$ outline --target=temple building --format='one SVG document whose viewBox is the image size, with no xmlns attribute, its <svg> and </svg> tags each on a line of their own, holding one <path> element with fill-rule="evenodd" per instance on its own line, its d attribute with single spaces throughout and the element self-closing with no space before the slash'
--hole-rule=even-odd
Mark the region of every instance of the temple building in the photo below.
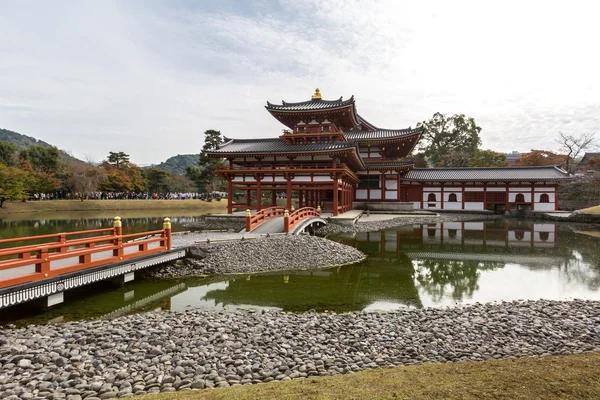
<svg viewBox="0 0 600 400">
<path fill-rule="evenodd" d="M 286 127 L 278 138 L 226 139 L 219 148 L 209 153 L 209 157 L 226 159 L 225 165 L 216 172 L 228 182 L 228 210 L 252 208 L 257 210 L 276 204 L 278 197 L 286 197 L 286 208 L 292 209 L 292 199 L 296 198 L 298 207 L 317 206 L 336 215 L 354 208 L 381 210 L 429 209 L 434 210 L 485 210 L 504 211 L 519 209 L 550 211 L 558 209 L 557 187 L 560 180 L 569 179 L 568 173 L 557 167 L 447 168 L 415 168 L 409 156 L 421 137 L 425 128 L 385 129 L 377 127 L 358 114 L 354 96 L 348 99 L 324 100 L 318 88 L 311 99 L 303 102 L 274 104 L 267 102 L 266 110 Z"/>
</svg>

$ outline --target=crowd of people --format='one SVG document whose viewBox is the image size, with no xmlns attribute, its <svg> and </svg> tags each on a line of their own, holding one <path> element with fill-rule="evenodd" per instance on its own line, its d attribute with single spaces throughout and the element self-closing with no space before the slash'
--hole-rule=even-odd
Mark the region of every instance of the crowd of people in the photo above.
<svg viewBox="0 0 600 400">
<path fill-rule="evenodd" d="M 30 196 L 29 200 L 35 201 L 44 200 L 71 200 L 75 199 L 80 200 L 84 199 L 89 200 L 173 200 L 196 199 L 204 200 L 211 199 L 219 199 L 227 196 L 226 192 L 199 193 L 193 192 L 169 192 L 165 193 L 147 192 L 108 192 L 102 191 L 87 193 L 75 193 L 58 191 L 50 193 L 37 193 Z"/>
</svg>

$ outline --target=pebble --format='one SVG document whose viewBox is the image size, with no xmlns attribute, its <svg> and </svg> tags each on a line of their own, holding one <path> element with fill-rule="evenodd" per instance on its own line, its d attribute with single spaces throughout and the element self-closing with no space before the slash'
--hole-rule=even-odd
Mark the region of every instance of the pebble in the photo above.
<svg viewBox="0 0 600 400">
<path fill-rule="evenodd" d="M 143 276 L 154 278 L 171 278 L 187 276 L 197 276 L 215 274 L 248 273 L 302 269 L 315 269 L 358 262 L 364 259 L 365 255 L 355 248 L 320 237 L 305 235 L 287 235 L 283 236 L 263 237 L 251 240 L 238 240 L 232 241 L 200 244 L 190 248 L 188 258 L 171 263 L 158 266 L 144 271 Z"/>
<path fill-rule="evenodd" d="M 157 311 L 105 320 L 93 320 L 2 329 L 0 333 L 7 339 L 0 347 L 0 392 L 3 398 L 25 399 L 48 398 L 71 400 L 93 400 L 154 393 L 250 384 L 353 372 L 368 369 L 436 362 L 500 359 L 600 351 L 600 301 L 534 301 L 492 303 L 448 308 L 404 309 L 386 313 L 360 312 L 346 314 L 266 312 L 261 313 L 190 311 Z M 160 363 L 158 358 L 165 355 L 170 357 L 168 362 Z"/>
</svg>

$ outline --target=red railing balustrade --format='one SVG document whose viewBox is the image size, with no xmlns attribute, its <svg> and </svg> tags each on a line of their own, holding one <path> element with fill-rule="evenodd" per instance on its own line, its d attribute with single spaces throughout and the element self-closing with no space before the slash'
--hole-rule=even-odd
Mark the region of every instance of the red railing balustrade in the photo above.
<svg viewBox="0 0 600 400">
<path fill-rule="evenodd" d="M 115 216 L 112 228 L 99 229 L 6 239 L 0 240 L 0 244 L 33 241 L 43 241 L 43 243 L 0 249 L 0 288 L 38 281 L 103 265 L 161 252 L 172 249 L 172 236 L 170 218 L 165 218 L 163 224 L 164 229 L 123 235 L 121 219 Z M 100 233 L 101 235 L 91 237 L 68 239 L 68 237 Z"/>
</svg>

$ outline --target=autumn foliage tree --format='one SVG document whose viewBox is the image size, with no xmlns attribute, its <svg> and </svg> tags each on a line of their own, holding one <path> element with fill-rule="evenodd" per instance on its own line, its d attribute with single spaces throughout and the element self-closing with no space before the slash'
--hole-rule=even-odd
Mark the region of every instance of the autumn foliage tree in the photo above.
<svg viewBox="0 0 600 400">
<path fill-rule="evenodd" d="M 515 163 L 515 166 L 559 166 L 565 163 L 565 156 L 560 154 L 545 150 L 532 150 L 528 153 L 524 153 Z"/>
<path fill-rule="evenodd" d="M 505 154 L 497 152 L 490 150 L 477 150 L 474 155 L 471 159 L 468 164 L 469 167 L 504 167 L 508 166 L 506 159 L 507 158 Z"/>
</svg>

